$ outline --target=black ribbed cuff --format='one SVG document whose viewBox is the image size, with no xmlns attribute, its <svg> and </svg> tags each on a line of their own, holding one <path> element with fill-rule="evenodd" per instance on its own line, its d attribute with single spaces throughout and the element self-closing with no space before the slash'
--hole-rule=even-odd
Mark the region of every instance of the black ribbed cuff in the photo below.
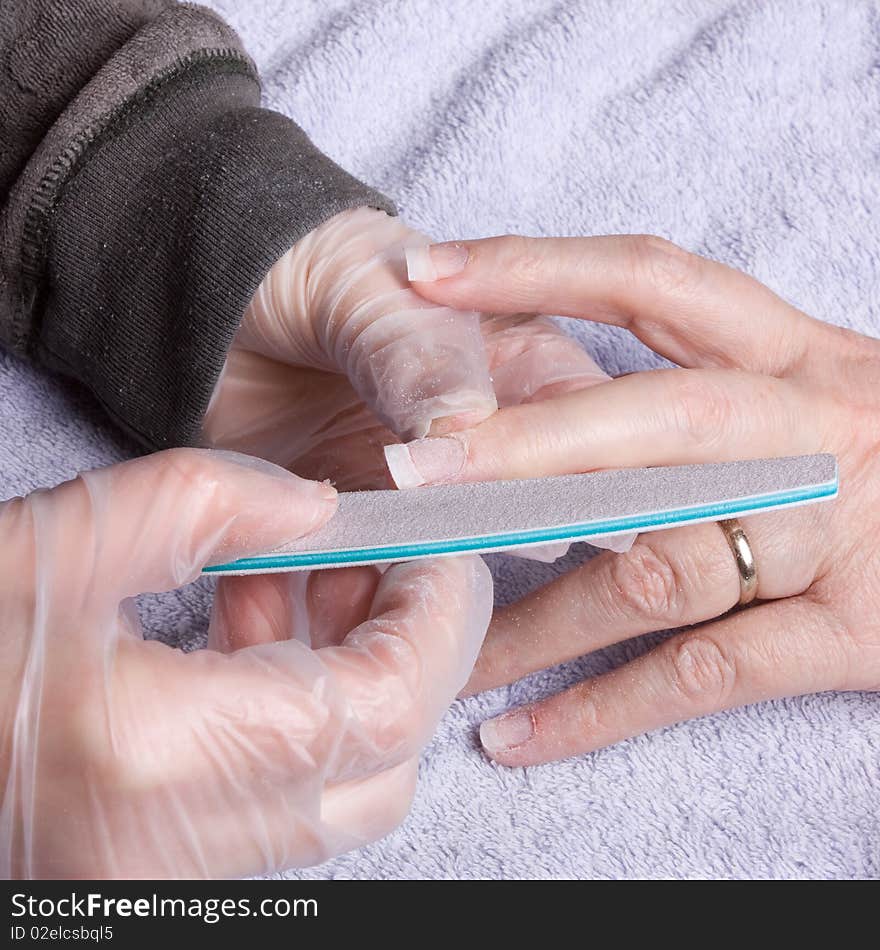
<svg viewBox="0 0 880 950">
<path fill-rule="evenodd" d="M 78 144 L 74 162 L 58 164 L 58 173 L 46 183 L 28 215 L 25 244 L 29 273 L 40 275 L 27 348 L 45 364 L 80 380 L 92 391 L 118 423 L 151 448 L 197 443 L 202 421 L 228 349 L 249 300 L 270 267 L 296 241 L 341 210 L 367 205 L 394 212 L 390 202 L 343 171 L 313 146 L 301 129 L 280 114 L 259 108 L 259 88 L 248 61 L 233 51 L 202 51 L 168 69 L 117 110 L 113 119 L 93 141 Z"/>
</svg>

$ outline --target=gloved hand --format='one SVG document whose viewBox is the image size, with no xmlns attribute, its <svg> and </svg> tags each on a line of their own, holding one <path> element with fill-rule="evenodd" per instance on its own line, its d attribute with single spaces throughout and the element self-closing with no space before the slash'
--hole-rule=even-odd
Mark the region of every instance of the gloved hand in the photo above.
<svg viewBox="0 0 880 950">
<path fill-rule="evenodd" d="M 601 382 L 608 378 L 586 352 L 548 319 L 519 316 L 484 317 L 433 304 L 410 289 L 405 256 L 424 249 L 428 238 L 383 212 L 364 208 L 340 213 L 300 241 L 275 264 L 259 288 L 243 320 L 204 422 L 205 443 L 257 455 L 311 477 L 332 479 L 341 489 L 392 487 L 382 450 L 388 444 L 475 425 L 500 406 L 511 406 Z"/>
<path fill-rule="evenodd" d="M 0 873 L 5 877 L 129 877 L 243 875 L 318 861 L 387 833 L 407 811 L 416 777 L 416 756 L 445 708 L 468 678 L 490 616 L 492 583 L 477 557 L 395 565 L 381 576 L 369 567 L 319 574 L 224 579 L 218 588 L 208 650 L 186 654 L 143 637 L 130 598 L 139 592 L 169 590 L 195 578 L 203 565 L 262 551 L 315 529 L 335 513 L 335 491 L 262 462 L 228 453 L 177 449 L 80 476 L 72 482 L 0 505 L 0 612 L 3 632 L 0 670 L 2 807 L 0 811 Z"/>
<path fill-rule="evenodd" d="M 428 238 L 383 212 L 364 208 L 340 213 L 297 243 L 269 272 L 251 302 L 231 350 L 204 422 L 205 444 L 260 456 L 312 478 L 331 479 L 342 490 L 395 487 L 383 454 L 384 446 L 476 425 L 498 408 L 536 401 L 603 382 L 609 378 L 578 343 L 547 318 L 528 315 L 481 316 L 433 304 L 411 290 L 406 265 L 419 266 Z M 568 550 L 565 543 L 523 550 L 523 555 L 551 561 Z M 597 543 L 616 548 L 629 548 L 633 535 Z M 394 471 L 397 487 L 414 487 Z"/>
</svg>

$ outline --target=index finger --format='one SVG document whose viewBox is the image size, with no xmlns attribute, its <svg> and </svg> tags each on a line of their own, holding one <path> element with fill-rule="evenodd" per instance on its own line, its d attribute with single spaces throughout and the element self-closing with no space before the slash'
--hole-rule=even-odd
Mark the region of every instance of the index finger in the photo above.
<svg viewBox="0 0 880 950">
<path fill-rule="evenodd" d="M 524 311 L 556 314 L 625 327 L 655 351 L 683 366 L 740 368 L 780 376 L 797 365 L 808 350 L 811 338 L 825 326 L 793 307 L 757 281 L 743 273 L 687 251 L 662 238 L 642 234 L 593 237 L 541 238 L 506 236 L 432 246 L 411 257 L 410 277 L 421 296 L 450 306 L 505 313 Z M 419 263 L 426 257 L 439 262 L 446 256 L 457 262 L 455 272 L 441 266 L 426 268 Z"/>
</svg>

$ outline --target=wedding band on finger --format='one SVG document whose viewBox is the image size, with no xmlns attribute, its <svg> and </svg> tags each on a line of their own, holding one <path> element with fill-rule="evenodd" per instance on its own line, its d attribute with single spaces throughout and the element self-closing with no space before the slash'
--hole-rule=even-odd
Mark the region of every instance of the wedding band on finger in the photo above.
<svg viewBox="0 0 880 950">
<path fill-rule="evenodd" d="M 738 603 L 741 607 L 751 603 L 757 595 L 758 582 L 755 558 L 746 534 L 739 520 L 735 518 L 716 522 L 725 536 L 733 554 L 737 569 L 740 583 L 740 597 Z"/>
</svg>

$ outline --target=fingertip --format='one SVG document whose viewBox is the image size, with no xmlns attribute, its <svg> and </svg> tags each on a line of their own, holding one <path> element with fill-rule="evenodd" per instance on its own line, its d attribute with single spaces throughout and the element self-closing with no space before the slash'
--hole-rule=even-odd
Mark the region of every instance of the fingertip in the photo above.
<svg viewBox="0 0 880 950">
<path fill-rule="evenodd" d="M 213 522 L 217 533 L 205 539 L 211 550 L 205 549 L 198 555 L 205 565 L 214 565 L 241 557 L 265 552 L 318 530 L 335 515 L 338 505 L 338 492 L 329 482 L 308 480 L 276 465 L 234 453 L 222 453 L 227 461 L 249 470 L 233 477 L 228 468 L 226 479 L 219 470 L 213 476 L 216 487 L 207 507 L 210 513 L 207 522 Z"/>
<path fill-rule="evenodd" d="M 295 476 L 299 483 L 299 490 L 311 498 L 315 503 L 318 515 L 322 523 L 332 517 L 338 507 L 338 493 L 335 487 L 327 480 L 319 481 L 314 481 Z"/>
<path fill-rule="evenodd" d="M 471 555 L 466 558 L 470 562 L 471 578 L 470 586 L 472 601 L 471 613 L 474 632 L 473 636 L 474 640 L 473 652 L 469 654 L 469 658 L 457 689 L 456 694 L 465 686 L 472 672 L 487 634 L 494 609 L 494 580 L 488 566 L 481 556 Z"/>
<path fill-rule="evenodd" d="M 411 282 L 432 282 L 437 279 L 437 272 L 431 260 L 429 245 L 407 247 L 404 252 L 407 271 L 407 279 Z"/>
<path fill-rule="evenodd" d="M 438 244 L 406 247 L 405 252 L 408 279 L 412 282 L 430 283 L 459 275 L 465 268 L 469 259 L 469 251 L 467 245 L 457 242 L 447 242 Z"/>
<path fill-rule="evenodd" d="M 481 745 L 488 756 L 500 765 L 513 766 L 527 764 L 522 761 L 525 748 L 533 742 L 536 732 L 536 724 L 534 712 L 530 707 L 522 707 L 481 723 L 479 731 Z"/>
<path fill-rule="evenodd" d="M 508 556 L 540 563 L 554 563 L 568 553 L 571 547 L 571 541 L 559 541 L 550 543 L 523 546 L 518 548 L 513 548 L 505 552 Z"/>
<path fill-rule="evenodd" d="M 338 502 L 338 491 L 328 478 L 315 483 L 319 486 L 319 493 L 324 500 L 335 506 Z"/>
<path fill-rule="evenodd" d="M 232 451 L 211 449 L 203 450 L 208 461 L 218 461 L 236 466 L 257 474 L 258 478 L 266 478 L 282 484 L 286 489 L 294 491 L 301 498 L 308 499 L 320 506 L 324 506 L 334 510 L 337 504 L 338 494 L 335 488 L 329 480 L 318 481 L 304 478 L 279 465 L 258 457 Z"/>
<path fill-rule="evenodd" d="M 467 448 L 463 435 L 450 434 L 446 436 L 420 439 L 404 444 L 394 444 L 386 446 L 385 455 L 390 474 L 398 488 L 403 489 L 418 487 L 422 485 L 454 481 L 464 471 L 467 460 Z"/>
<path fill-rule="evenodd" d="M 466 555 L 472 562 L 475 573 L 477 577 L 480 581 L 488 581 L 491 585 L 492 579 L 492 574 L 488 566 L 483 558 L 475 553 L 471 555 Z"/>
<path fill-rule="evenodd" d="M 594 547 L 611 551 L 615 553 L 622 554 L 627 553 L 633 546 L 639 536 L 637 532 L 631 533 L 599 536 L 595 536 L 588 539 L 588 543 Z"/>
<path fill-rule="evenodd" d="M 338 492 L 329 482 L 309 480 L 288 472 L 288 477 L 283 479 L 284 486 L 281 496 L 267 489 L 259 500 L 261 508 L 272 513 L 272 532 L 282 534 L 282 543 L 311 533 L 326 524 L 335 514 L 338 508 Z"/>
<path fill-rule="evenodd" d="M 406 444 L 396 443 L 384 446 L 384 453 L 388 470 L 395 485 L 399 489 L 408 489 L 418 487 L 424 484 L 424 480 L 415 465 Z"/>
</svg>

